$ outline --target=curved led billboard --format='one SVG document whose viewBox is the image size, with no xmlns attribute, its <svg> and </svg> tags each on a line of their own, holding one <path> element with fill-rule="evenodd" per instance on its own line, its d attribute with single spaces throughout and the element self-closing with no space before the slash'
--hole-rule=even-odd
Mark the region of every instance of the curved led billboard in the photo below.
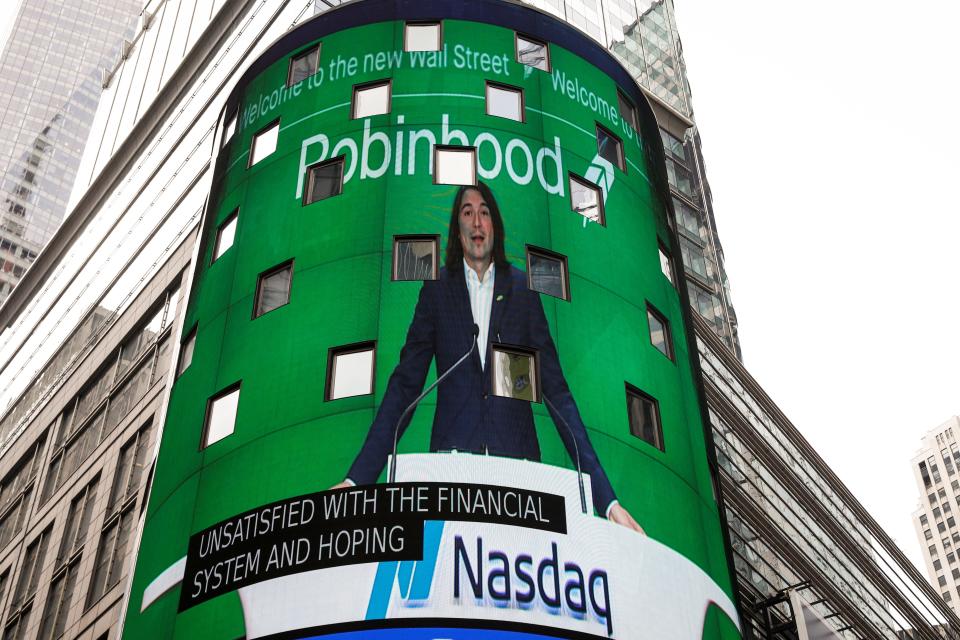
<svg viewBox="0 0 960 640">
<path fill-rule="evenodd" d="M 675 247 L 656 123 L 641 91 L 607 52 L 571 27 L 528 7 L 503 2 L 413 3 L 370 0 L 333 10 L 288 33 L 251 65 L 226 103 L 219 150 L 186 316 L 176 382 L 172 388 L 125 618 L 127 638 L 621 638 L 739 638 L 729 570 L 712 482 L 683 301 L 672 268 Z"/>
</svg>

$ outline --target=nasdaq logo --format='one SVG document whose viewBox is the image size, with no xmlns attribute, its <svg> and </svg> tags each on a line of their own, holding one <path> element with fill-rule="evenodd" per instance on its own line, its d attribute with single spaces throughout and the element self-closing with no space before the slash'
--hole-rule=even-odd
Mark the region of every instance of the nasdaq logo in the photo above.
<svg viewBox="0 0 960 640">
<path fill-rule="evenodd" d="M 365 616 L 366 620 L 386 618 L 389 604 L 395 583 L 397 584 L 400 597 L 406 606 L 423 606 L 429 598 L 438 557 L 444 522 L 440 521 L 425 521 L 424 527 L 423 558 L 416 561 L 403 561 L 379 562 Z"/>
</svg>

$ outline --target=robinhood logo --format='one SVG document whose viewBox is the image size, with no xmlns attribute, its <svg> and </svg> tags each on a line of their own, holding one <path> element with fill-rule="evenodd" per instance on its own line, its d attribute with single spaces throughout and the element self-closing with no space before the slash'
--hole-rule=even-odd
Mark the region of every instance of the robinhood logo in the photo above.
<svg viewBox="0 0 960 640">
<path fill-rule="evenodd" d="M 476 147 L 477 153 L 477 171 L 480 177 L 487 180 L 497 178 L 504 171 L 518 185 L 527 185 L 536 180 L 546 192 L 564 198 L 566 178 L 559 137 L 553 136 L 552 146 L 532 148 L 523 140 L 514 137 L 504 143 L 490 132 L 481 132 L 471 140 L 464 131 L 451 128 L 448 114 L 442 114 L 440 132 L 428 128 L 400 131 L 392 138 L 382 131 L 371 131 L 370 121 L 366 119 L 360 141 L 347 136 L 333 143 L 326 134 L 320 133 L 302 140 L 295 198 L 301 199 L 307 167 L 330 158 L 344 156 L 343 182 L 348 182 L 357 176 L 360 180 L 380 178 L 390 172 L 394 175 L 413 175 L 421 171 L 433 174 L 433 149 L 436 144 Z M 584 177 L 600 186 L 605 201 L 614 180 L 613 165 L 596 155 Z M 397 125 L 404 125 L 404 116 L 399 115 Z"/>
</svg>

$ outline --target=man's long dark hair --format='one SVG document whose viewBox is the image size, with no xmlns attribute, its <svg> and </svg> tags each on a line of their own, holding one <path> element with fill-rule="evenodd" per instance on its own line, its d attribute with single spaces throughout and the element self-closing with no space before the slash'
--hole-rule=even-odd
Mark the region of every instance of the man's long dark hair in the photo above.
<svg viewBox="0 0 960 640">
<path fill-rule="evenodd" d="M 448 239 L 445 256 L 445 266 L 449 274 L 462 273 L 464 257 L 460 237 L 459 217 L 463 199 L 467 191 L 474 190 L 479 192 L 489 209 L 493 226 L 494 240 L 492 254 L 492 261 L 499 268 L 509 268 L 509 263 L 505 254 L 505 233 L 502 217 L 497 202 L 490 188 L 484 182 L 478 182 L 477 186 L 471 185 L 461 186 L 456 193 L 453 203 L 448 233 Z"/>
</svg>

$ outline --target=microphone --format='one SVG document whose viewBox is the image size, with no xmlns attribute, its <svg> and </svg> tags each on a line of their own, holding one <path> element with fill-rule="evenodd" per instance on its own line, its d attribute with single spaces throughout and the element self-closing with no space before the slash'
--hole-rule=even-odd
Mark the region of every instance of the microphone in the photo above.
<svg viewBox="0 0 960 640">
<path fill-rule="evenodd" d="M 396 461 L 399 432 L 400 427 L 406 418 L 416 407 L 419 403 L 425 397 L 465 361 L 469 358 L 476 349 L 478 344 L 479 328 L 475 322 L 472 328 L 472 343 L 470 349 L 458 360 L 421 393 L 403 412 L 397 422 L 395 428 L 392 453 L 388 478 L 388 483 L 394 483 L 396 474 Z"/>
<path fill-rule="evenodd" d="M 577 473 L 581 503 L 582 512 L 587 515 L 587 510 L 585 494 L 585 488 L 583 480 L 579 450 L 576 439 L 570 426 L 546 395 L 541 390 L 541 396 L 544 400 L 552 412 L 555 420 L 559 420 L 567 430 L 573 442 L 577 468 Z"/>
</svg>

